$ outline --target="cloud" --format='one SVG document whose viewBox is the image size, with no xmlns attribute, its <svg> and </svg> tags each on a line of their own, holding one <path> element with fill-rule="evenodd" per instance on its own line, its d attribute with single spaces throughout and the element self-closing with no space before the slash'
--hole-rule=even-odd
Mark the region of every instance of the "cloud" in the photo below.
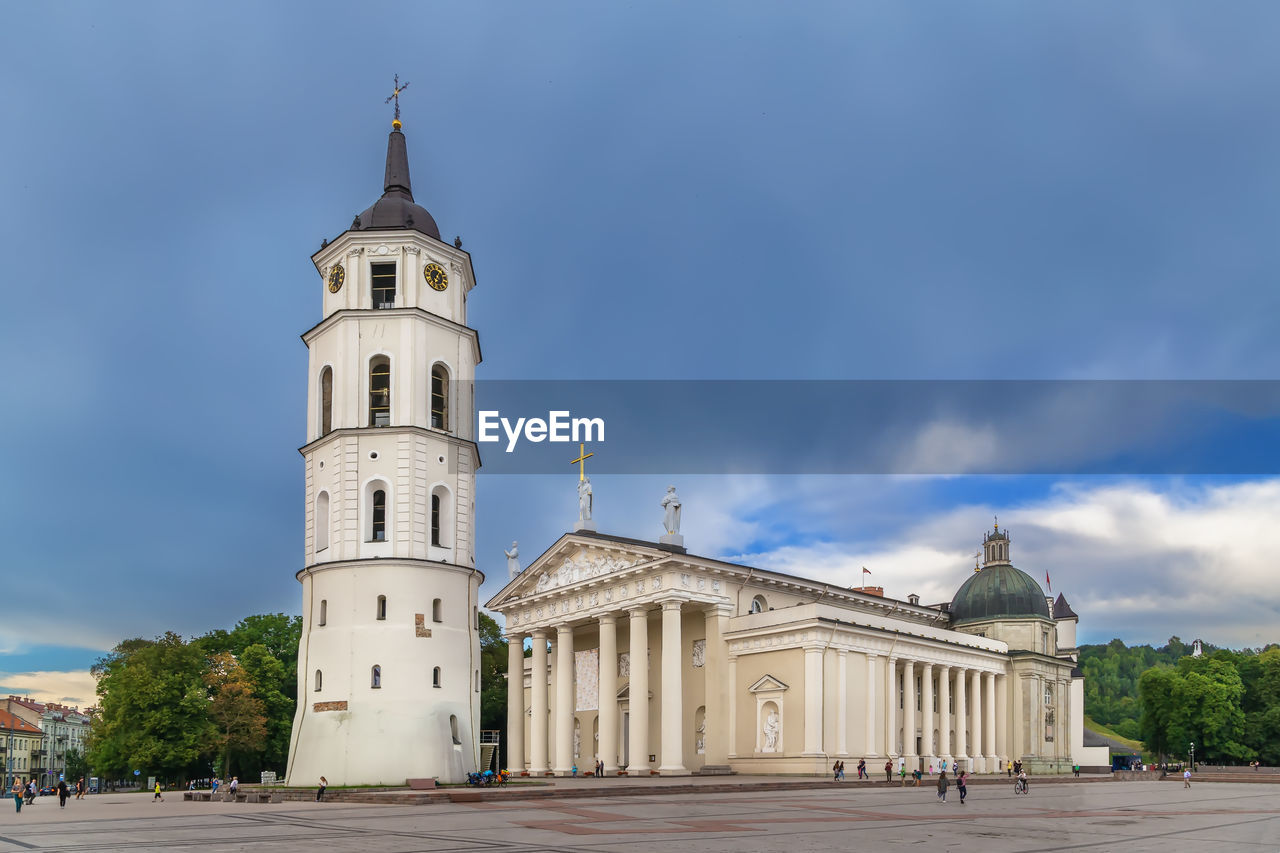
<svg viewBox="0 0 1280 853">
<path fill-rule="evenodd" d="M 0 692 L 25 695 L 38 702 L 57 702 L 85 708 L 96 706 L 97 701 L 96 688 L 97 682 L 87 670 L 69 671 L 0 672 Z"/>
</svg>

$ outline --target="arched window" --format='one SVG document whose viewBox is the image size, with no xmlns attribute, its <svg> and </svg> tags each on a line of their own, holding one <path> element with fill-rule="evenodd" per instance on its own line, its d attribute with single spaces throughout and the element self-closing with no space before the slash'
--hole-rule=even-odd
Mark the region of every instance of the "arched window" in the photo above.
<svg viewBox="0 0 1280 853">
<path fill-rule="evenodd" d="M 371 511 L 371 541 L 386 541 L 386 495 L 384 490 L 375 490 L 373 494 L 373 503 Z"/>
<path fill-rule="evenodd" d="M 389 359 L 385 357 L 376 357 L 370 363 L 369 388 L 369 426 L 390 426 L 390 402 L 391 372 Z"/>
<path fill-rule="evenodd" d="M 321 404 L 320 421 L 320 433 L 322 437 L 332 431 L 332 406 L 333 384 L 333 372 L 331 367 L 327 366 L 320 373 L 320 400 Z"/>
<path fill-rule="evenodd" d="M 387 600 L 385 595 L 380 595 L 377 599 L 376 620 L 385 620 L 387 613 Z"/>
<path fill-rule="evenodd" d="M 437 688 L 441 688 L 441 668 L 437 666 L 433 668 L 433 687 Z"/>
<path fill-rule="evenodd" d="M 448 547 L 452 545 L 451 533 L 453 525 L 452 505 L 451 494 L 445 485 L 437 485 L 432 490 L 430 502 L 431 545 L 437 547 Z"/>
<path fill-rule="evenodd" d="M 373 263 L 370 267 L 372 304 L 374 309 L 391 309 L 395 307 L 396 295 L 396 263 Z"/>
<path fill-rule="evenodd" d="M 380 665 L 373 665 L 371 672 L 371 688 L 376 689 L 381 689 L 381 681 L 382 673 Z"/>
<path fill-rule="evenodd" d="M 315 672 L 314 685 L 314 692 L 320 692 L 322 688 L 322 672 L 318 668 Z"/>
<path fill-rule="evenodd" d="M 447 368 L 441 364 L 437 364 L 432 367 L 431 374 L 431 391 L 430 395 L 431 417 L 431 427 L 448 430 L 449 426 L 448 398 L 449 390 L 449 378 Z"/>
<path fill-rule="evenodd" d="M 317 497 L 314 518 L 315 550 L 318 552 L 329 548 L 330 506 L 330 499 L 327 491 L 321 491 Z"/>
<path fill-rule="evenodd" d="M 459 734 L 458 719 L 456 715 L 450 715 L 450 723 L 452 742 L 456 745 L 461 745 L 461 740 Z"/>
<path fill-rule="evenodd" d="M 762 595 L 757 595 L 752 599 L 749 613 L 761 613 L 768 609 L 766 600 Z"/>
<path fill-rule="evenodd" d="M 442 616 L 442 603 L 441 599 L 437 598 L 433 599 L 432 608 L 432 616 L 433 622 L 439 623 L 443 621 Z"/>
<path fill-rule="evenodd" d="M 323 626 L 327 624 L 327 600 L 321 600 L 320 604 L 318 625 Z"/>
</svg>

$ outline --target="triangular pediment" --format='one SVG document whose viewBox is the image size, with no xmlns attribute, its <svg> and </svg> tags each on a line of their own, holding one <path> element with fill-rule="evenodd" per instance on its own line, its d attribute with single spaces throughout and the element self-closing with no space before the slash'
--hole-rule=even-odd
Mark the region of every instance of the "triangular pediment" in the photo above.
<svg viewBox="0 0 1280 853">
<path fill-rule="evenodd" d="M 662 560 L 672 555 L 655 547 L 651 548 L 601 537 L 566 534 L 513 579 L 486 604 L 487 608 L 500 610 L 508 604 L 593 581 L 597 578 Z"/>
<path fill-rule="evenodd" d="M 778 692 L 788 690 L 789 686 L 771 675 L 766 674 L 748 688 L 748 692 L 752 693 L 769 692 Z"/>
</svg>

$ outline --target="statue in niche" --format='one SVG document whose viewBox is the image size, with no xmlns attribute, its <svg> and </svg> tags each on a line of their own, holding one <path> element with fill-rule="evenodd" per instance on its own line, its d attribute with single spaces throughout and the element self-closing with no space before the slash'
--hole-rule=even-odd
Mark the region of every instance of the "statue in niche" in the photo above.
<svg viewBox="0 0 1280 853">
<path fill-rule="evenodd" d="M 692 663 L 693 667 L 698 668 L 703 667 L 705 663 L 706 640 L 694 640 L 692 647 Z"/>
<path fill-rule="evenodd" d="M 579 502 L 579 520 L 583 522 L 590 521 L 592 517 L 593 501 L 592 488 L 588 477 L 580 480 L 578 488 Z"/>
<path fill-rule="evenodd" d="M 682 504 L 675 490 L 675 486 L 668 486 L 666 494 L 660 504 L 664 509 L 664 527 L 668 535 L 679 535 L 681 520 L 681 510 Z"/>
<path fill-rule="evenodd" d="M 576 720 L 573 735 L 573 755 L 575 759 L 579 758 L 581 754 L 581 736 L 580 723 Z"/>
<path fill-rule="evenodd" d="M 695 740 L 696 750 L 697 754 L 705 754 L 705 743 L 706 721 L 704 715 L 696 727 L 696 736 Z"/>
<path fill-rule="evenodd" d="M 513 579 L 520 573 L 518 546 L 518 542 L 513 540 L 510 551 L 504 549 L 504 553 L 507 559 L 507 564 L 509 575 L 509 579 Z"/>
<path fill-rule="evenodd" d="M 778 747 L 778 743 L 780 732 L 780 718 L 776 709 L 770 709 L 763 726 L 764 741 L 763 752 L 776 752 Z"/>
<path fill-rule="evenodd" d="M 627 651 L 619 655 L 618 662 L 618 676 L 622 678 L 629 678 L 630 670 L 630 655 Z"/>
</svg>

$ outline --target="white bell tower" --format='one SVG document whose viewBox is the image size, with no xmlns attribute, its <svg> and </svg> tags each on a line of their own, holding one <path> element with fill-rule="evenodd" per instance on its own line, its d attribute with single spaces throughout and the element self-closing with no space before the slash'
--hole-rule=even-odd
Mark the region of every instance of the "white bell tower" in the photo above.
<svg viewBox="0 0 1280 853">
<path fill-rule="evenodd" d="M 323 319 L 301 336 L 309 349 L 307 443 L 300 449 L 305 463 L 305 567 L 296 574 L 303 591 L 303 625 L 298 664 L 298 702 L 288 760 L 288 784 L 308 786 L 324 775 L 331 785 L 405 784 L 405 779 L 433 777 L 456 782 L 478 766 L 479 678 L 478 589 L 483 579 L 474 562 L 474 491 L 478 455 L 473 436 L 473 378 L 480 356 L 477 333 L 466 325 L 466 296 L 475 283 L 469 254 L 442 241 L 433 217 L 412 199 L 406 143 L 397 111 L 388 142 L 383 195 L 344 232 L 314 255 Z"/>
</svg>

